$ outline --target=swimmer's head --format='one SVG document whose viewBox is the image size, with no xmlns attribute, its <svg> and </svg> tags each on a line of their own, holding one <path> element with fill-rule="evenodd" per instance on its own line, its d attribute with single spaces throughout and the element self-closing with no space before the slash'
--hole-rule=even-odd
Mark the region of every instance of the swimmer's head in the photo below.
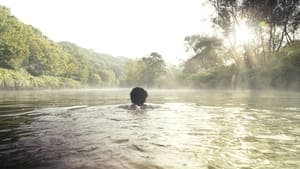
<svg viewBox="0 0 300 169">
<path fill-rule="evenodd" d="M 132 89 L 130 93 L 131 102 L 136 105 L 141 106 L 146 102 L 146 99 L 148 95 L 147 91 L 142 88 L 138 87 L 136 87 Z"/>
</svg>

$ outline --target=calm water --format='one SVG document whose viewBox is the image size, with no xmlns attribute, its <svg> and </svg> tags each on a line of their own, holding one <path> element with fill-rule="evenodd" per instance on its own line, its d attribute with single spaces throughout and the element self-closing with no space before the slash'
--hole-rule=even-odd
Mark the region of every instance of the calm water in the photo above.
<svg viewBox="0 0 300 169">
<path fill-rule="evenodd" d="M 149 91 L 149 103 L 159 105 L 158 109 L 143 111 L 130 111 L 118 108 L 118 105 L 128 103 L 129 89 L 106 90 L 89 90 L 0 92 L 0 168 L 20 168 L 73 169 L 77 168 L 130 169 L 202 169 L 229 169 L 272 168 L 285 169 L 292 168 L 296 169 L 300 168 L 300 92 L 248 91 L 158 90 Z"/>
</svg>

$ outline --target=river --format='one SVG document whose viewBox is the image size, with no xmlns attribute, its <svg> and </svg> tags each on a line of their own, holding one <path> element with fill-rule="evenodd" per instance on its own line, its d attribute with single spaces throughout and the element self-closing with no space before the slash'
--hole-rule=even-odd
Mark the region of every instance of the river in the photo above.
<svg viewBox="0 0 300 169">
<path fill-rule="evenodd" d="M 2 91 L 0 93 L 0 169 L 32 168 L 39 169 L 77 169 L 81 168 L 90 169 L 186 169 L 259 169 L 273 168 L 284 169 L 300 169 L 300 93 L 289 91 L 246 91 L 212 90 L 149 90 L 148 103 L 155 105 L 159 108 L 142 111 L 131 111 L 117 107 L 129 103 L 129 95 L 130 89 L 115 89 L 87 90 Z"/>
</svg>

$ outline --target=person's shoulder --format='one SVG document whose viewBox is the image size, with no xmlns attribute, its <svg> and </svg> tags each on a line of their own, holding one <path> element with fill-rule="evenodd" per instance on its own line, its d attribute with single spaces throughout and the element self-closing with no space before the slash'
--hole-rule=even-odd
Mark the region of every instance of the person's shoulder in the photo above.
<svg viewBox="0 0 300 169">
<path fill-rule="evenodd" d="M 129 104 L 125 105 L 119 105 L 118 108 L 120 108 L 130 110 L 148 110 L 155 109 L 160 107 L 159 105 L 151 104 L 144 104 L 140 106 L 138 106 L 134 104 Z"/>
</svg>

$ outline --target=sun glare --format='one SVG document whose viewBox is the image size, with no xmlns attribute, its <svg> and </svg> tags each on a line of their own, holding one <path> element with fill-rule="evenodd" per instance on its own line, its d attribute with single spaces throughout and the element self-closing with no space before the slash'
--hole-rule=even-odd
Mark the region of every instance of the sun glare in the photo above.
<svg viewBox="0 0 300 169">
<path fill-rule="evenodd" d="M 254 36 L 254 32 L 253 31 L 246 23 L 242 22 L 243 23 L 236 24 L 234 29 L 233 36 L 234 41 L 237 46 L 240 45 L 244 45 L 248 43 L 252 40 L 253 40 Z"/>
</svg>

